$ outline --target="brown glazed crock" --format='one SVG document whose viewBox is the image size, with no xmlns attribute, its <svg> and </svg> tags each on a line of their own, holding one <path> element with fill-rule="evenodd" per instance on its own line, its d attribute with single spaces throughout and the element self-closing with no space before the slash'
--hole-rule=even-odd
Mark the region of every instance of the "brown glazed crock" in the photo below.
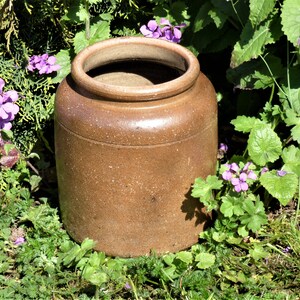
<svg viewBox="0 0 300 300">
<path fill-rule="evenodd" d="M 174 252 L 187 248 L 198 241 L 198 236 L 209 218 L 200 202 L 190 196 L 191 185 L 196 177 L 204 177 L 215 172 L 217 152 L 217 108 L 214 88 L 208 79 L 201 73 L 197 58 L 187 49 L 179 45 L 166 41 L 141 37 L 127 37 L 112 39 L 97 43 L 85 49 L 76 56 L 72 64 L 71 74 L 61 83 L 57 91 L 55 105 L 55 136 L 56 158 L 60 206 L 63 223 L 72 238 L 80 242 L 88 237 L 98 242 L 95 249 L 112 256 L 130 257 L 146 255 L 153 251 L 157 253 Z"/>
</svg>

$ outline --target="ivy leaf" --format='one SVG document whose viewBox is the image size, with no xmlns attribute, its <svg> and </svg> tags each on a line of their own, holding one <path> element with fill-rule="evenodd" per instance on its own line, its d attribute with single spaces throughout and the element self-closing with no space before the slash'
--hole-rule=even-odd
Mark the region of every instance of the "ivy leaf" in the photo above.
<svg viewBox="0 0 300 300">
<path fill-rule="evenodd" d="M 292 44 L 296 46 L 297 44 L 298 39 L 300 36 L 300 9 L 299 0 L 285 0 L 283 3 L 282 8 L 281 19 L 282 29 L 284 33 Z"/>
<path fill-rule="evenodd" d="M 218 204 L 217 200 L 213 198 L 212 191 L 215 190 L 213 189 L 218 190 L 222 188 L 223 184 L 222 180 L 219 180 L 217 176 L 213 175 L 209 175 L 205 180 L 201 178 L 197 178 L 192 188 L 192 192 L 191 195 L 196 198 L 200 198 L 200 200 L 206 207 L 208 211 L 218 208 Z"/>
<path fill-rule="evenodd" d="M 245 62 L 249 61 L 252 59 L 256 58 L 260 55 L 263 54 L 264 48 L 267 44 L 273 43 L 274 41 L 270 28 L 271 21 L 269 20 L 261 24 L 255 31 L 252 27 L 250 21 L 246 24 L 241 35 L 241 40 L 235 44 L 232 54 L 230 67 L 234 68 L 240 65 Z"/>
<path fill-rule="evenodd" d="M 298 185 L 298 178 L 296 174 L 292 173 L 287 173 L 287 174 L 283 176 L 279 176 L 275 170 L 272 170 L 272 171 L 262 174 L 260 178 L 260 181 L 262 185 L 273 197 L 277 198 L 282 205 L 287 205 L 296 193 Z"/>
<path fill-rule="evenodd" d="M 276 0 L 250 0 L 250 14 L 249 18 L 253 27 L 258 25 L 268 17 L 271 12 L 272 12 L 276 2 Z"/>
<path fill-rule="evenodd" d="M 241 224 L 246 225 L 246 227 L 254 232 L 258 231 L 261 227 L 263 225 L 267 223 L 267 216 L 266 216 L 263 202 L 257 199 L 255 203 L 250 199 L 246 199 L 243 203 L 243 207 L 246 213 L 244 215 L 240 217 L 241 223 Z"/>
<path fill-rule="evenodd" d="M 244 214 L 243 203 L 244 198 L 242 197 L 235 197 L 228 195 L 229 196 L 224 196 L 221 198 L 222 202 L 222 205 L 220 206 L 220 210 L 225 217 L 232 217 L 233 215 L 240 216 Z"/>
<path fill-rule="evenodd" d="M 82 50 L 88 46 L 89 46 L 95 43 L 109 38 L 110 36 L 110 23 L 106 21 L 99 21 L 91 26 L 90 31 L 90 38 L 86 40 L 86 34 L 85 30 L 79 32 L 75 35 L 74 40 L 74 48 L 77 55 L 81 50 Z"/>
<path fill-rule="evenodd" d="M 201 269 L 205 269 L 209 268 L 214 265 L 216 257 L 212 254 L 203 252 L 204 253 L 200 253 L 195 256 L 195 261 L 198 262 L 197 265 L 198 268 Z"/>
<path fill-rule="evenodd" d="M 71 62 L 70 51 L 68 50 L 62 50 L 55 55 L 56 59 L 56 63 L 61 67 L 57 72 L 57 74 L 52 80 L 53 83 L 60 83 L 71 71 Z"/>
<path fill-rule="evenodd" d="M 267 124 L 256 124 L 252 129 L 249 136 L 248 143 L 248 148 L 249 154 L 254 163 L 258 165 L 263 166 L 269 162 L 273 162 L 277 160 L 281 154 L 282 146 L 280 139 L 273 129 Z"/>
</svg>

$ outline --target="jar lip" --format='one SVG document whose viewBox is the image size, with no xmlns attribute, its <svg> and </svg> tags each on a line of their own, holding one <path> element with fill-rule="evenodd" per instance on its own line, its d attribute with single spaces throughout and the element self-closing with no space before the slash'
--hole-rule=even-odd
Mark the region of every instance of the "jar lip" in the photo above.
<svg viewBox="0 0 300 300">
<path fill-rule="evenodd" d="M 74 81 L 82 88 L 93 94 L 109 99 L 113 99 L 121 101 L 143 101 L 156 100 L 177 95 L 185 91 L 191 87 L 199 76 L 200 70 L 200 65 L 193 53 L 183 46 L 168 41 L 151 38 L 139 37 L 120 37 L 113 38 L 96 43 L 82 50 L 74 59 L 72 63 L 71 74 Z M 109 52 L 117 46 L 119 50 L 127 48 L 131 46 L 138 49 L 138 46 L 148 47 L 152 47 L 158 51 L 162 51 L 176 56 L 185 66 L 184 73 L 178 77 L 172 80 L 150 86 L 146 85 L 136 86 L 119 86 L 100 82 L 89 76 L 87 72 L 97 67 L 101 66 L 101 63 L 97 64 L 97 55 L 100 59 L 101 55 L 105 50 Z M 127 57 L 125 52 L 123 60 L 136 59 L 129 53 Z M 155 61 L 155 54 L 152 60 Z M 111 54 L 112 62 L 114 58 Z"/>
</svg>

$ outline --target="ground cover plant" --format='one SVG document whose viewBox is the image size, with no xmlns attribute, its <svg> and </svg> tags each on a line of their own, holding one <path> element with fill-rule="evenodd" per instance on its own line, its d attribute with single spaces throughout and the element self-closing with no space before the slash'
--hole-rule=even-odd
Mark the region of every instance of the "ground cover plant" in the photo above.
<svg viewBox="0 0 300 300">
<path fill-rule="evenodd" d="M 297 0 L 184 0 L 180 1 L 136 0 L 0 0 L 0 166 L 0 299 L 300 299 L 300 229 L 299 225 L 300 153 L 300 6 Z M 58 203 L 53 140 L 53 116 L 55 93 L 58 83 L 70 72 L 70 64 L 75 55 L 86 46 L 108 38 L 129 35 L 143 35 L 147 38 L 159 38 L 182 44 L 199 57 L 201 68 L 215 86 L 219 108 L 219 134 L 220 144 L 216 174 L 205 178 L 195 178 L 191 194 L 212 211 L 214 221 L 210 228 L 199 236 L 199 243 L 189 249 L 172 254 L 127 259 L 107 257 L 105 253 L 92 251 L 94 241 L 87 239 L 80 245 L 71 240 L 61 223 Z"/>
</svg>

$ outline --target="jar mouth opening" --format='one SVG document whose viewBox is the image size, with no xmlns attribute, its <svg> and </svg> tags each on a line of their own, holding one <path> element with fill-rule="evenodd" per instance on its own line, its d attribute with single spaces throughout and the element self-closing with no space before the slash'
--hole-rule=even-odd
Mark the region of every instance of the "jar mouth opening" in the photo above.
<svg viewBox="0 0 300 300">
<path fill-rule="evenodd" d="M 114 38 L 100 42 L 88 47 L 79 53 L 75 58 L 72 64 L 72 76 L 75 82 L 82 88 L 93 94 L 106 98 L 127 101 L 143 101 L 161 99 L 167 97 L 174 96 L 183 92 L 192 86 L 199 75 L 200 69 L 198 60 L 189 50 L 177 44 L 170 42 L 151 38 L 139 37 L 125 37 L 123 38 Z"/>
</svg>

